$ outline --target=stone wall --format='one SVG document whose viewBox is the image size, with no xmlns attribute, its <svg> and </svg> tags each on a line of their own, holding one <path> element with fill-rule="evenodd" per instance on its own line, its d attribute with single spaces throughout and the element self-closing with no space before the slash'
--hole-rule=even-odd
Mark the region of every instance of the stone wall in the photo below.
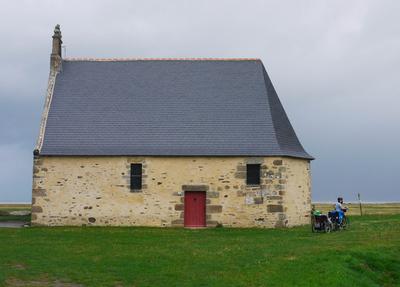
<svg viewBox="0 0 400 287">
<path fill-rule="evenodd" d="M 278 227 L 299 225 L 308 223 L 311 204 L 310 164 L 307 160 L 282 157 L 253 158 L 237 157 L 53 157 L 35 156 L 34 163 L 32 201 L 32 225 L 124 225 L 147 226 L 183 226 L 184 190 L 204 190 L 206 194 L 206 212 L 207 226 L 219 225 L 235 227 Z M 141 192 L 130 192 L 130 163 L 143 163 L 143 188 Z M 257 186 L 246 186 L 246 163 L 261 163 L 261 184 Z"/>
</svg>

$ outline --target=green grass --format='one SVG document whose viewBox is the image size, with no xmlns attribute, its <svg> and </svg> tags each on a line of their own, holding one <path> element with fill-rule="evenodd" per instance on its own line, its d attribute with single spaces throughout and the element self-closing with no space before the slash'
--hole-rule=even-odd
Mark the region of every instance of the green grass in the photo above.
<svg viewBox="0 0 400 287">
<path fill-rule="evenodd" d="M 0 204 L 0 222 L 11 221 L 31 222 L 30 221 L 32 216 L 28 215 L 19 216 L 17 215 L 10 215 L 9 212 L 14 211 L 30 211 L 31 207 L 29 204 Z"/>
<path fill-rule="evenodd" d="M 233 229 L 223 228 L 198 230 L 147 228 L 74 227 L 6 229 L 0 229 L 0 286 L 54 286 L 60 282 L 78 284 L 85 286 L 400 286 L 400 215 L 376 215 L 361 217 L 352 217 L 350 230 L 327 234 L 312 234 L 309 226 L 287 229 Z M 79 286 L 77 285 L 56 285 L 60 286 Z"/>
<path fill-rule="evenodd" d="M 3 203 L 1 204 L 0 205 L 0 210 L 30 210 L 31 208 L 31 204 L 18 204 L 20 203 L 12 204 Z"/>
<path fill-rule="evenodd" d="M 394 202 L 392 203 L 362 203 L 362 209 L 363 215 L 371 215 L 396 214 L 400 214 L 400 202 Z M 349 208 L 347 214 L 352 215 L 360 215 L 360 211 L 359 204 L 355 203 L 348 203 L 344 204 Z M 322 211 L 326 213 L 326 212 L 333 209 L 334 204 L 322 203 L 315 203 L 315 208 Z"/>
<path fill-rule="evenodd" d="M 0 213 L 0 222 L 13 221 L 27 222 L 27 223 L 31 221 L 31 216 L 29 215 L 20 216 L 14 215 L 1 215 Z"/>
</svg>

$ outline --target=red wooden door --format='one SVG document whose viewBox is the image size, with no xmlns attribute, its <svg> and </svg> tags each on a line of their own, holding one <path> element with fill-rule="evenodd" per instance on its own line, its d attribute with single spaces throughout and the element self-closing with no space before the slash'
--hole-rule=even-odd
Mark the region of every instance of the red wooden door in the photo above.
<svg viewBox="0 0 400 287">
<path fill-rule="evenodd" d="M 197 191 L 185 191 L 184 210 L 184 227 L 202 227 L 206 226 L 206 219 L 205 215 L 206 203 L 206 193 Z"/>
</svg>

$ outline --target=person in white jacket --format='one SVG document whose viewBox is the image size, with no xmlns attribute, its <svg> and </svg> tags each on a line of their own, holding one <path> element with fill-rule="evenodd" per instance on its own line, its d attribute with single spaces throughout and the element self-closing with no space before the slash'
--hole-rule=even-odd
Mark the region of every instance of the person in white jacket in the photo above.
<svg viewBox="0 0 400 287">
<path fill-rule="evenodd" d="M 338 196 L 337 201 L 335 205 L 335 209 L 338 213 L 339 217 L 339 222 L 341 225 L 344 216 L 344 212 L 348 209 L 345 207 L 344 208 L 343 202 L 343 198 Z"/>
</svg>

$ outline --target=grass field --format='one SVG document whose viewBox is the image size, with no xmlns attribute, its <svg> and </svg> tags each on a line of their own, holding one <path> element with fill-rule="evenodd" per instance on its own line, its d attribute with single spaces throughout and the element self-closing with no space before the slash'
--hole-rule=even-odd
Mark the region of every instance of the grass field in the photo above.
<svg viewBox="0 0 400 287">
<path fill-rule="evenodd" d="M 30 204 L 0 204 L 0 209 L 5 210 L 30 210 L 31 206 Z"/>
<path fill-rule="evenodd" d="M 400 203 L 362 203 L 362 211 L 363 215 L 371 215 L 396 214 L 400 214 Z M 347 213 L 349 215 L 360 215 L 360 209 L 359 204 L 353 203 L 346 203 L 345 206 L 347 206 L 349 209 Z M 315 203 L 315 208 L 322 211 L 326 213 L 330 210 L 332 210 L 334 205 L 332 202 L 331 204 L 325 203 Z"/>
<path fill-rule="evenodd" d="M 30 211 L 31 206 L 29 205 L 31 204 L 0 204 L 0 222 L 9 221 L 15 221 L 30 222 L 30 215 L 18 216 L 14 215 L 10 215 L 9 212 L 14 211 L 19 211 L 24 210 Z"/>
<path fill-rule="evenodd" d="M 29 215 L 19 216 L 21 215 L 2 215 L 0 212 L 0 222 L 16 221 L 21 222 L 29 223 L 31 219 L 31 216 Z"/>
<path fill-rule="evenodd" d="M 76 227 L 0 229 L 0 286 L 400 286 L 400 215 L 351 216 L 351 226 L 349 230 L 327 234 L 312 234 L 309 226 L 288 229 L 231 229 L 225 228 L 194 230 L 181 229 Z"/>
</svg>

